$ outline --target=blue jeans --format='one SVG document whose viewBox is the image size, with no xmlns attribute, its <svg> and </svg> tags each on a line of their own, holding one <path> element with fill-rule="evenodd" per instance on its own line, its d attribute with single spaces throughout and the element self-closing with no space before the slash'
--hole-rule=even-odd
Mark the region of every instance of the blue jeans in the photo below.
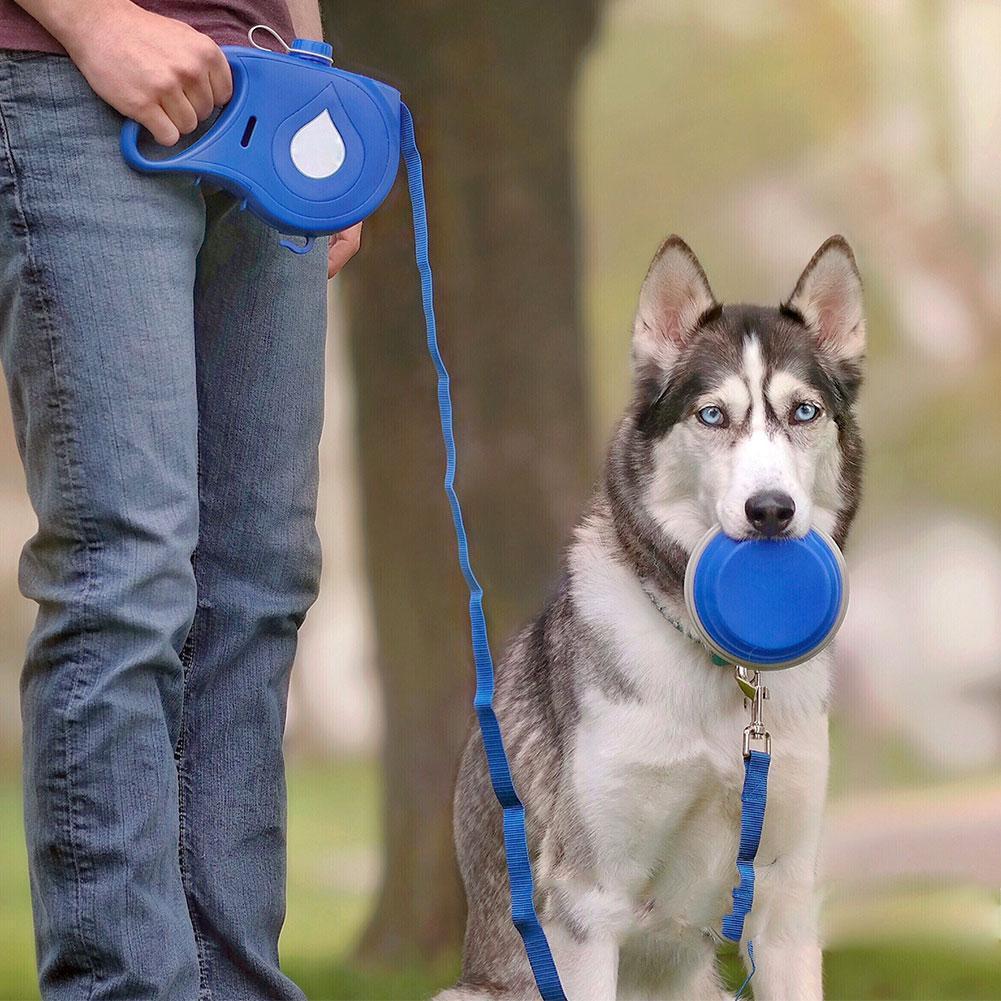
<svg viewBox="0 0 1001 1001">
<path fill-rule="evenodd" d="M 320 558 L 314 520 L 324 372 L 325 258 L 320 249 L 302 258 L 278 248 L 277 237 L 220 192 L 207 192 L 182 179 L 139 175 L 125 166 L 116 147 L 121 118 L 101 102 L 65 57 L 3 51 L 0 67 L 0 350 L 38 532 L 23 549 L 21 591 L 39 605 L 22 679 L 26 827 L 41 989 L 46 999 L 302 999 L 301 991 L 279 971 L 277 942 L 284 915 L 286 812 L 282 744 L 289 676 L 299 626 L 317 592 Z"/>
</svg>

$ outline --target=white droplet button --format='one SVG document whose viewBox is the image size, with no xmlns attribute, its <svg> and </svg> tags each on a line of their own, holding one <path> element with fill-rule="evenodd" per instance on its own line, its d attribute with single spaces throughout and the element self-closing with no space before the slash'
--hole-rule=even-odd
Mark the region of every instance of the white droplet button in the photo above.
<svg viewBox="0 0 1001 1001">
<path fill-rule="evenodd" d="M 328 110 L 324 109 L 318 116 L 300 128 L 293 137 L 290 146 L 290 156 L 295 167 L 305 176 L 312 179 L 321 179 L 334 175 L 344 162 L 346 153 L 343 139 L 332 119 Z"/>
</svg>

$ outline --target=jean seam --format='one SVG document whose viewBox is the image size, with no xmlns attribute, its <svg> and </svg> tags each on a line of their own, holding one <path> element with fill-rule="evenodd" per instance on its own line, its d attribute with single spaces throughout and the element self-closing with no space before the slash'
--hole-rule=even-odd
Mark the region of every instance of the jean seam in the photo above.
<svg viewBox="0 0 1001 1001">
<path fill-rule="evenodd" d="M 187 723 L 186 714 L 182 706 L 181 725 L 175 755 L 178 779 L 179 817 L 179 842 L 178 861 L 181 878 L 196 947 L 200 984 L 199 1001 L 211 1001 L 212 995 L 208 987 L 210 972 L 205 939 L 197 916 L 190 870 L 187 864 L 187 835 L 188 831 L 186 807 L 190 778 L 185 768 L 186 730 Z M 196 642 L 197 619 L 189 635 L 183 652 L 191 651 L 182 657 L 182 663 L 186 676 L 190 666 Z"/>
<path fill-rule="evenodd" d="M 82 953 L 90 969 L 89 998 L 93 998 L 98 979 L 97 964 L 92 935 L 88 937 L 83 903 L 86 863 L 81 857 L 77 835 L 78 802 L 74 793 L 75 785 L 72 752 L 76 749 L 71 734 L 72 710 L 77 701 L 86 662 L 85 642 L 95 626 L 86 610 L 95 580 L 91 552 L 102 548 L 82 512 L 78 494 L 79 490 L 68 445 L 73 436 L 69 414 L 69 404 L 58 358 L 57 333 L 52 314 L 51 300 L 46 293 L 42 269 L 35 254 L 25 197 L 21 186 L 9 128 L 10 112 L 4 105 L 4 95 L 0 89 L 0 138 L 10 176 L 16 220 L 15 227 L 23 241 L 25 285 L 31 290 L 37 306 L 39 324 L 44 333 L 58 419 L 55 449 L 61 474 L 59 490 L 77 527 L 80 540 L 77 550 L 83 557 L 84 588 L 79 599 L 82 624 L 73 669 L 69 674 L 69 687 L 62 726 L 63 762 L 65 780 L 66 840 L 75 875 L 75 922 Z M 51 92 L 51 75 L 47 73 Z"/>
<path fill-rule="evenodd" d="M 211 972 L 206 940 L 199 921 L 188 861 L 188 831 L 186 810 L 190 777 L 186 768 L 186 738 L 188 721 L 189 683 L 194 664 L 202 616 L 202 583 L 198 568 L 198 546 L 191 559 L 196 588 L 196 609 L 192 625 L 181 651 L 183 678 L 181 718 L 175 756 L 178 778 L 179 833 L 178 860 L 184 894 L 195 941 L 200 979 L 198 1001 L 212 1001 Z M 202 468 L 201 453 L 202 430 L 200 420 L 197 427 L 198 449 L 196 468 L 200 509 L 201 503 Z"/>
</svg>

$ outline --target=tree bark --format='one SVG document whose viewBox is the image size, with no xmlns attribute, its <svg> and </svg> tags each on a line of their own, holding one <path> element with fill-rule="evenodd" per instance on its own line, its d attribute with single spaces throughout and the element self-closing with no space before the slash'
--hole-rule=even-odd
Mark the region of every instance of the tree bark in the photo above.
<svg viewBox="0 0 1001 1001">
<path fill-rule="evenodd" d="M 413 112 L 424 161 L 440 338 L 453 381 L 459 460 L 459 483 L 495 648 L 540 605 L 558 573 L 560 553 L 586 492 L 588 473 L 588 409 L 578 285 L 578 232 L 573 145 L 574 85 L 579 58 L 595 26 L 597 0 L 560 0 L 543 4 L 433 0 L 403 4 L 381 0 L 325 4 L 326 23 L 341 65 L 398 85 Z M 384 751 L 384 875 L 379 897 L 359 950 L 363 961 L 392 964 L 446 954 L 460 943 L 465 913 L 451 835 L 451 799 L 458 754 L 470 721 L 473 677 L 464 586 L 456 566 L 451 524 L 441 485 L 444 461 L 437 419 L 433 371 L 426 356 L 408 201 L 402 175 L 387 204 L 365 223 L 362 253 L 345 271 L 357 400 L 367 567 L 373 599 L 386 726 Z"/>
</svg>

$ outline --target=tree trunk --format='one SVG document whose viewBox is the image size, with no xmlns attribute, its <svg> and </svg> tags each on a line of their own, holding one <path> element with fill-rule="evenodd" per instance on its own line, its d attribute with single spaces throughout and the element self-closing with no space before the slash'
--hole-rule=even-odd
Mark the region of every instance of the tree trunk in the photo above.
<svg viewBox="0 0 1001 1001">
<path fill-rule="evenodd" d="M 588 409 L 578 287 L 578 222 L 574 188 L 573 123 L 575 70 L 594 27 L 596 1 L 535 4 L 430 0 L 420 3 L 362 0 L 325 4 L 326 24 L 341 66 L 377 76 L 399 87 L 414 113 L 425 170 L 440 338 L 453 377 L 460 491 L 466 510 L 474 564 L 483 585 L 495 649 L 541 605 L 558 572 L 560 552 L 586 492 L 588 473 Z M 386 715 L 384 819 L 385 869 L 379 900 L 360 947 L 361 959 L 379 964 L 431 958 L 455 949 L 461 938 L 465 911 L 451 837 L 451 799 L 458 753 L 470 722 L 473 678 L 464 587 L 458 571 L 448 509 L 441 487 L 443 463 L 432 368 L 426 356 L 408 201 L 402 175 L 387 204 L 366 222 L 362 252 L 345 272 L 357 399 L 366 554 L 378 639 L 377 661 Z"/>
</svg>

